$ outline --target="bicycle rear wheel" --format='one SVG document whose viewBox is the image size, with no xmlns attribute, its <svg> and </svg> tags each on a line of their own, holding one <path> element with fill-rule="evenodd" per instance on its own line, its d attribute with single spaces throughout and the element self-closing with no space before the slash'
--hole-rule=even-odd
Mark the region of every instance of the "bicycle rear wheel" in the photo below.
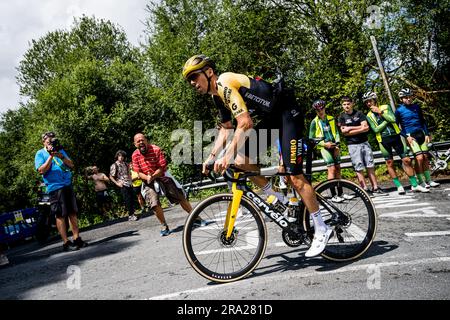
<svg viewBox="0 0 450 320">
<path fill-rule="evenodd" d="M 335 261 L 347 261 L 356 259 L 362 255 L 370 246 L 375 236 L 377 227 L 377 217 L 375 208 L 368 194 L 360 187 L 354 183 L 346 180 L 337 179 L 325 181 L 315 187 L 318 197 L 323 219 L 327 225 L 333 229 L 333 233 L 325 249 L 321 255 L 327 259 Z M 312 219 L 305 208 L 304 220 L 303 224 L 311 241 L 314 234 L 314 229 Z M 339 195 L 341 199 L 353 197 L 352 199 L 346 199 L 341 202 L 332 202 L 333 195 Z"/>
<path fill-rule="evenodd" d="M 224 227 L 227 210 L 232 200 L 232 194 L 218 194 L 206 199 L 196 206 L 186 221 L 183 232 L 183 248 L 188 261 L 193 268 L 202 276 L 213 281 L 222 283 L 234 281 L 243 278 L 254 270 L 264 255 L 266 244 L 267 233 L 264 221 L 260 214 L 246 197 L 242 198 L 231 237 L 226 240 Z M 196 221 L 199 217 L 206 221 L 206 225 L 199 225 Z"/>
</svg>

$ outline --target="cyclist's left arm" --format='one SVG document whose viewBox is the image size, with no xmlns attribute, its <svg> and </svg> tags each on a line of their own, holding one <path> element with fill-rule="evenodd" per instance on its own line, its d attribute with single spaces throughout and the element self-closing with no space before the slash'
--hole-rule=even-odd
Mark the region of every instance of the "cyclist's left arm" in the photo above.
<svg viewBox="0 0 450 320">
<path fill-rule="evenodd" d="M 425 133 L 426 143 L 430 143 L 432 139 L 431 138 L 431 134 L 429 133 L 427 125 L 422 111 L 421 107 L 418 107 L 418 113 L 419 119 L 423 129 L 424 133 Z"/>
</svg>

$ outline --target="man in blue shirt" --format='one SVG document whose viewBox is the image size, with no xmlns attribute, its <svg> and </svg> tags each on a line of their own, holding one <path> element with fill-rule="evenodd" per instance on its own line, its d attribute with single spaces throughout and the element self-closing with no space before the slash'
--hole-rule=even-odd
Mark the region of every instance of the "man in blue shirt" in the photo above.
<svg viewBox="0 0 450 320">
<path fill-rule="evenodd" d="M 57 227 L 63 241 L 63 251 L 75 250 L 87 246 L 87 243 L 83 241 L 79 235 L 77 216 L 78 209 L 75 196 L 72 185 L 72 174 L 70 170 L 74 167 L 73 163 L 64 150 L 56 145 L 55 140 L 55 134 L 52 132 L 47 132 L 42 135 L 42 140 L 44 147 L 36 152 L 35 157 L 35 168 L 39 173 L 43 175 L 43 179 L 50 197 L 50 209 L 52 214 L 55 214 Z M 68 239 L 67 234 L 67 226 L 66 221 L 67 217 L 70 224 L 73 235 L 73 242 Z"/>
<path fill-rule="evenodd" d="M 413 104 L 413 93 L 411 89 L 401 89 L 398 95 L 402 103 L 395 112 L 396 121 L 401 126 L 401 130 L 400 134 L 405 137 L 416 159 L 416 174 L 419 182 L 422 186 L 427 188 L 440 186 L 440 184 L 431 180 L 428 157 L 427 159 L 428 148 L 427 146 L 431 141 L 431 136 L 429 132 L 421 109 L 417 104 Z"/>
</svg>

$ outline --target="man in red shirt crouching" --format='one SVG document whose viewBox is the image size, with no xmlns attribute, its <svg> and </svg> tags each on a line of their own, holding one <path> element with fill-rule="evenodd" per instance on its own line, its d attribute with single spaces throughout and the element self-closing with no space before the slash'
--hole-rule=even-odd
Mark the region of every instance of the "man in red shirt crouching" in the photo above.
<svg viewBox="0 0 450 320">
<path fill-rule="evenodd" d="M 139 175 L 143 182 L 143 193 L 146 203 L 154 212 L 161 224 L 161 236 L 166 236 L 170 234 L 170 230 L 166 222 L 157 191 L 155 191 L 154 183 L 156 180 L 166 196 L 171 203 L 179 203 L 188 214 L 192 211 L 192 207 L 185 197 L 183 191 L 179 189 L 171 178 L 166 176 L 167 162 L 162 151 L 158 146 L 150 144 L 143 133 L 139 133 L 134 136 L 134 145 L 138 149 L 133 152 L 132 157 L 133 168 Z"/>
</svg>

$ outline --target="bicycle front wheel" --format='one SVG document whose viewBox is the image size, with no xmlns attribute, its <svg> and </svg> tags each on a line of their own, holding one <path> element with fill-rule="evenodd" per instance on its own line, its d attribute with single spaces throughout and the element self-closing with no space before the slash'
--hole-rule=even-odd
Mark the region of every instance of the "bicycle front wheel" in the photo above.
<svg viewBox="0 0 450 320">
<path fill-rule="evenodd" d="M 267 235 L 266 227 L 263 219 L 258 211 L 246 197 L 242 198 L 238 211 L 233 231 L 230 238 L 226 240 L 226 234 L 224 230 L 226 214 L 233 198 L 232 194 L 219 194 L 208 198 L 198 204 L 186 220 L 183 232 L 183 248 L 188 261 L 197 272 L 204 277 L 215 282 L 223 283 L 238 280 L 246 276 L 254 270 L 264 255 Z M 205 223 L 199 224 L 198 218 L 202 219 Z"/>
<path fill-rule="evenodd" d="M 335 261 L 347 261 L 356 259 L 362 255 L 371 245 L 376 233 L 377 225 L 377 217 L 375 208 L 369 196 L 361 187 L 350 181 L 338 179 L 325 181 L 319 184 L 315 188 L 324 222 L 333 229 L 333 233 L 325 249 L 321 255 L 327 259 Z M 314 234 L 314 229 L 312 219 L 305 208 L 304 220 L 303 224 L 311 241 Z"/>
</svg>

